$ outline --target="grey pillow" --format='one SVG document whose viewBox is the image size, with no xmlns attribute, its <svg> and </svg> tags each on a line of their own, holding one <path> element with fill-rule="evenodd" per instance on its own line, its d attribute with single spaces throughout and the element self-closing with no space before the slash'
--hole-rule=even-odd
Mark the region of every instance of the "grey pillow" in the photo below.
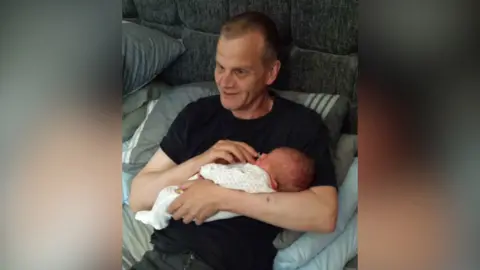
<svg viewBox="0 0 480 270">
<path fill-rule="evenodd" d="M 342 134 L 338 142 L 336 150 L 333 156 L 333 162 L 335 167 L 336 175 L 339 187 L 342 185 L 353 162 L 355 158 L 355 154 L 358 148 L 357 145 L 357 135 L 347 134 Z M 283 249 L 288 247 L 292 244 L 303 235 L 304 232 L 295 231 L 291 230 L 285 230 L 278 234 L 273 243 L 277 249 Z"/>
<path fill-rule="evenodd" d="M 159 80 L 155 80 L 136 91 L 124 96 L 122 104 L 122 113 L 124 117 L 130 113 L 131 113 L 145 105 L 152 100 L 158 99 L 161 93 L 167 89 L 172 87 L 167 84 Z"/>
<path fill-rule="evenodd" d="M 160 143 L 167 132 L 170 125 L 178 114 L 186 105 L 200 98 L 211 95 L 218 94 L 218 90 L 214 82 L 200 82 L 175 87 L 163 92 L 151 112 L 147 112 L 147 116 L 144 122 L 137 130 L 128 144 L 127 151 L 124 152 L 125 157 L 123 160 L 123 170 L 132 174 L 136 174 L 150 159 L 158 149 Z M 275 91 L 278 95 L 311 108 L 321 114 L 323 119 L 332 136 L 336 137 L 340 132 L 341 126 L 348 110 L 348 101 L 339 95 L 334 95 L 319 93 L 312 94 L 289 91 Z"/>
<path fill-rule="evenodd" d="M 122 46 L 123 68 L 123 96 L 136 91 L 151 81 L 182 54 L 185 50 L 183 43 L 159 31 L 131 22 L 122 22 Z"/>
<path fill-rule="evenodd" d="M 138 90 L 124 97 L 122 107 L 123 114 L 122 123 L 122 142 L 129 140 L 140 125 L 144 120 L 146 116 L 147 110 L 147 102 L 158 99 L 161 93 L 172 87 L 162 82 L 157 80 L 150 83 Z"/>
<path fill-rule="evenodd" d="M 135 175 L 145 166 L 158 149 L 161 141 L 166 134 L 172 122 L 184 107 L 190 103 L 203 97 L 218 94 L 218 91 L 214 82 L 199 82 L 170 88 L 163 91 L 159 99 L 153 101 L 148 104 L 147 115 L 144 120 L 130 140 L 126 144 L 122 159 L 123 166 L 123 171 Z"/>
<path fill-rule="evenodd" d="M 138 108 L 131 112 L 123 116 L 122 121 L 122 142 L 124 142 L 130 139 L 146 117 L 147 109 L 147 104 L 146 104 Z"/>
<path fill-rule="evenodd" d="M 349 169 L 354 160 L 356 153 L 358 149 L 357 140 L 357 135 L 351 134 L 342 134 L 338 142 L 334 157 L 333 158 L 333 162 L 335 167 L 337 182 L 338 186 L 341 186 L 347 175 Z"/>
</svg>

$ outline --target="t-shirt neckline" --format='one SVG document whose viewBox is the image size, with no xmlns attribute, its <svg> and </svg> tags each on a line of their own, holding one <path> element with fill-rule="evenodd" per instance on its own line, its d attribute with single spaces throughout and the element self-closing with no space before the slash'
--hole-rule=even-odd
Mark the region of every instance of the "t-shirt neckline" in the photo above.
<svg viewBox="0 0 480 270">
<path fill-rule="evenodd" d="M 224 108 L 227 111 L 230 118 L 239 123 L 254 123 L 262 121 L 266 121 L 264 120 L 269 118 L 276 113 L 278 102 L 278 98 L 276 94 L 272 91 L 268 89 L 268 92 L 273 101 L 272 107 L 270 111 L 264 115 L 257 118 L 251 119 L 243 119 L 235 117 L 231 111 Z"/>
</svg>

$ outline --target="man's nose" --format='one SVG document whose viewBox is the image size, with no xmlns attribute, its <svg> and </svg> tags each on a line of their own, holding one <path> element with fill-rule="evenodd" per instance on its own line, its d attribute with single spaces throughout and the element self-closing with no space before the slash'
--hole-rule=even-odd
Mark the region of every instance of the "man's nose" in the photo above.
<svg viewBox="0 0 480 270">
<path fill-rule="evenodd" d="M 232 74 L 230 72 L 226 72 L 220 76 L 219 85 L 223 88 L 229 88 L 233 87 L 234 83 L 234 80 Z"/>
</svg>

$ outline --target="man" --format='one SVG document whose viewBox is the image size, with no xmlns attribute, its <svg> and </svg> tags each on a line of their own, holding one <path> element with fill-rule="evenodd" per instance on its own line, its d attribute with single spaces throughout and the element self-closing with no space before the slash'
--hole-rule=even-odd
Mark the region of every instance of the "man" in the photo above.
<svg viewBox="0 0 480 270">
<path fill-rule="evenodd" d="M 277 234 L 284 228 L 301 231 L 332 232 L 335 228 L 337 212 L 337 192 L 333 166 L 328 149 L 328 134 L 320 116 L 307 108 L 274 95 L 267 87 L 275 81 L 280 68 L 278 57 L 279 38 L 275 24 L 265 15 L 255 12 L 247 12 L 234 17 L 223 25 L 217 47 L 215 77 L 220 95 L 201 99 L 188 105 L 178 116 L 162 141 L 158 152 L 132 182 L 130 205 L 134 212 L 151 208 L 160 190 L 171 185 L 183 185 L 184 192 L 171 205 L 169 209 L 173 218 L 166 229 L 154 232 L 152 236 L 153 250 L 148 252 L 133 269 L 253 269 L 258 270 L 271 269 L 276 251 L 272 243 Z M 213 162 L 253 162 L 259 153 L 265 153 L 281 146 L 292 147 L 304 152 L 316 161 L 316 179 L 310 189 L 302 192 L 292 193 L 251 194 L 219 187 L 206 179 L 187 183 L 187 179 L 197 172 L 202 165 Z M 241 217 L 205 223 L 203 221 L 219 211 L 237 212 Z"/>
</svg>

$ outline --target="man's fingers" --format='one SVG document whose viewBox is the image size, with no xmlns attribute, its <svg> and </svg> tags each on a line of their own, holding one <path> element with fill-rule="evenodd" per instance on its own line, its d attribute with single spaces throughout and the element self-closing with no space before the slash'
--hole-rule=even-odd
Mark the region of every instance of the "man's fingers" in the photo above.
<svg viewBox="0 0 480 270">
<path fill-rule="evenodd" d="M 205 220 L 198 218 L 197 217 L 194 221 L 196 225 L 200 225 L 204 223 L 202 222 Z"/>
<path fill-rule="evenodd" d="M 197 212 L 198 211 L 194 209 L 190 209 L 190 211 L 183 216 L 183 223 L 187 224 L 193 221 Z"/>
<path fill-rule="evenodd" d="M 203 210 L 196 216 L 195 221 L 196 224 L 199 225 L 203 224 L 204 221 L 212 216 L 212 212 L 211 214 L 209 210 Z"/>
<path fill-rule="evenodd" d="M 167 211 L 168 213 L 173 214 L 183 203 L 181 196 L 179 196 L 168 206 Z"/>
<path fill-rule="evenodd" d="M 173 211 L 172 218 L 175 220 L 179 220 L 183 218 L 189 211 L 189 207 L 186 207 L 185 205 L 181 205 L 183 206 L 179 208 L 174 212 Z"/>
<path fill-rule="evenodd" d="M 181 185 L 180 184 L 180 188 L 181 190 L 185 190 L 187 189 L 196 182 L 194 181 L 188 181 L 186 182 Z M 198 179 L 202 179 L 204 178 L 200 175 L 198 175 Z"/>
<path fill-rule="evenodd" d="M 256 158 L 258 154 L 256 150 L 247 144 L 243 142 L 232 141 L 226 140 L 220 140 L 215 146 L 216 150 L 219 151 L 217 155 L 223 155 L 225 154 L 220 152 L 227 152 L 231 154 L 234 160 L 224 157 L 223 158 L 230 163 L 239 162 L 247 162 L 254 163 Z"/>
<path fill-rule="evenodd" d="M 245 160 L 244 162 L 254 163 L 256 158 L 258 154 L 254 149 L 247 144 L 242 142 L 236 142 L 235 144 L 237 149 L 239 149 L 242 153 L 245 158 Z"/>
<path fill-rule="evenodd" d="M 251 152 L 248 152 L 244 149 L 242 148 L 245 154 L 246 158 L 246 162 L 253 164 L 254 164 L 257 156 L 257 154 L 253 156 L 249 153 Z"/>
<path fill-rule="evenodd" d="M 234 156 L 230 153 L 226 151 L 222 151 L 219 155 L 220 158 L 225 160 L 226 161 L 230 164 L 235 162 L 235 160 Z"/>
<path fill-rule="evenodd" d="M 235 142 L 243 148 L 251 155 L 255 157 L 259 154 L 257 152 L 254 148 L 247 144 L 243 142 Z"/>
<path fill-rule="evenodd" d="M 230 143 L 232 144 L 224 145 L 222 148 L 224 151 L 229 153 L 234 157 L 234 161 L 232 162 L 231 163 L 235 162 L 235 160 L 238 162 L 246 162 L 246 158 L 240 148 L 235 145 L 236 144 Z"/>
</svg>

